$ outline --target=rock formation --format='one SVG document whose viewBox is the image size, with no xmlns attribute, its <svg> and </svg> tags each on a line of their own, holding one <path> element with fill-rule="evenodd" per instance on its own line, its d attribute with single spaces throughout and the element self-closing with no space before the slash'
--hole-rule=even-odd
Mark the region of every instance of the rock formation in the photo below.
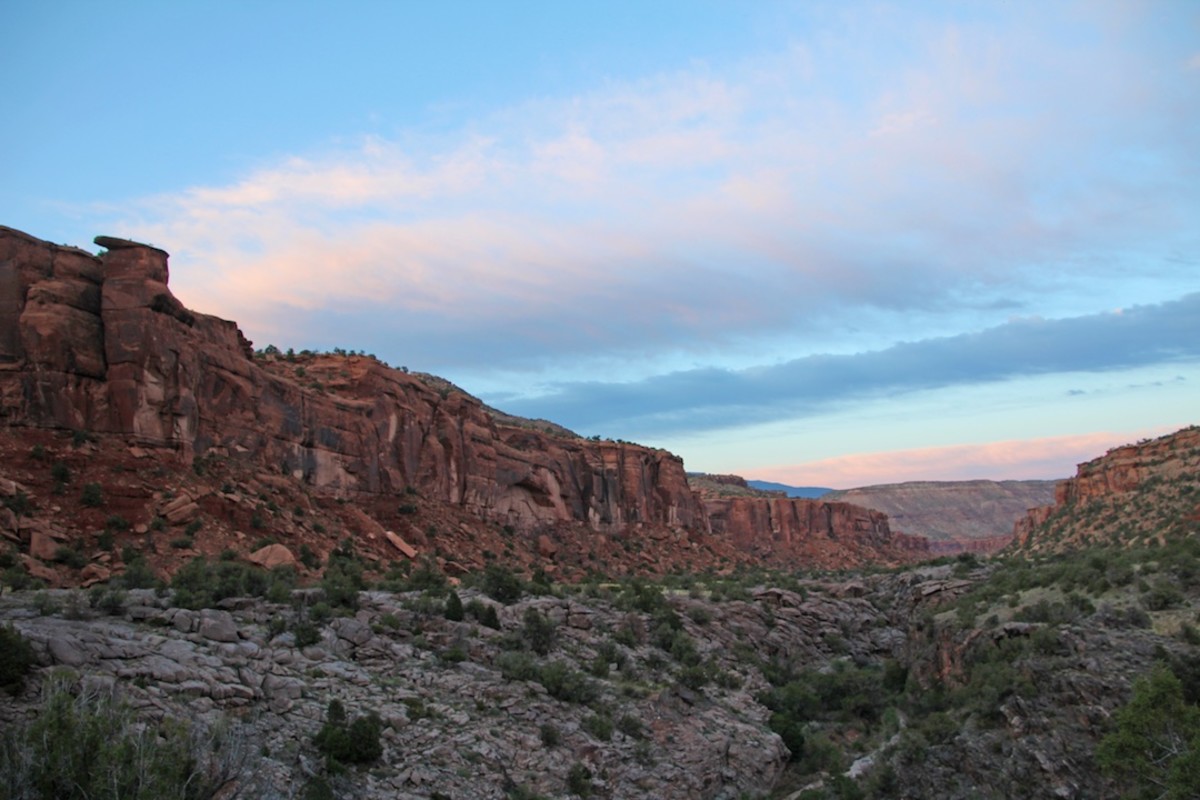
<svg viewBox="0 0 1200 800">
<path fill-rule="evenodd" d="M 1105 455 L 1079 465 L 1075 476 L 1056 484 L 1054 504 L 1032 508 L 1014 524 L 1013 545 L 1018 549 L 1042 552 L 1057 552 L 1115 538 L 1127 545 L 1200 532 L 1200 427 L 1193 426 L 1159 438 L 1110 449 Z"/>
<path fill-rule="evenodd" d="M 525 425 L 493 413 L 477 399 L 438 380 L 393 369 L 371 357 L 309 355 L 299 362 L 279 354 L 255 353 L 235 323 L 187 310 L 170 292 L 166 251 L 113 237 L 96 237 L 105 250 L 99 257 L 0 227 L 0 423 L 8 428 L 73 430 L 119 437 L 134 448 L 174 453 L 184 467 L 211 459 L 246 462 L 334 498 L 396 497 L 409 491 L 475 518 L 537 537 L 557 525 L 578 525 L 606 537 L 642 536 L 691 546 L 711 533 L 708 514 L 688 482 L 680 458 L 665 451 L 622 442 L 584 440 L 550 424 Z M 886 518 L 850 508 L 821 510 L 788 501 L 768 511 L 766 527 L 738 527 L 740 521 L 766 519 L 745 509 L 723 510 L 723 532 L 745 545 L 762 534 L 779 547 L 755 541 L 754 552 L 772 561 L 795 564 L 800 557 L 828 558 L 841 565 L 876 559 L 894 561 Z"/>
<path fill-rule="evenodd" d="M 767 561 L 820 564 L 835 568 L 867 563 L 900 563 L 913 560 L 914 553 L 928 553 L 928 543 L 923 538 L 898 535 L 890 531 L 887 514 L 848 503 L 780 497 L 711 496 L 703 501 L 713 533 L 728 537 L 738 549 Z"/>
</svg>

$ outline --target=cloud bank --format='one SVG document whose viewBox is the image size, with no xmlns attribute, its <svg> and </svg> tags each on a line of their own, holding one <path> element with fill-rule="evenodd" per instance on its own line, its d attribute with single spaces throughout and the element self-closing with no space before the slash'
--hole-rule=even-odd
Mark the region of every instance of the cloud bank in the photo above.
<svg viewBox="0 0 1200 800">
<path fill-rule="evenodd" d="M 863 5 L 825 14 L 820 31 L 799 30 L 791 47 L 722 64 L 701 63 L 564 97 L 536 99 L 478 118 L 438 136 L 411 130 L 273 161 L 226 186 L 199 186 L 126 208 L 117 229 L 171 249 L 175 290 L 192 306 L 239 320 L 259 344 L 363 347 L 392 361 L 456 375 L 558 374 L 616 358 L 650 373 L 753 354 L 761 365 L 812 352 L 841 334 L 872 346 L 1002 322 L 1013 311 L 1054 316 L 1179 295 L 1181 281 L 1197 290 L 1200 132 L 1185 121 L 1200 116 L 1200 96 L 1189 50 L 1145 45 L 1164 28 L 1160 11 L 1087 4 L 1038 11 L 992 7 L 977 18 L 946 19 Z M 717 384 L 694 387 L 731 402 L 740 385 L 716 369 L 668 375 L 665 384 L 713 377 Z M 1131 267 L 1141 275 L 1137 289 L 1126 286 Z M 832 361 L 827 371 L 864 362 Z"/>
<path fill-rule="evenodd" d="M 1059 320 L 1024 318 L 976 332 L 897 344 L 881 350 L 844 355 L 812 355 L 774 365 L 737 370 L 706 368 L 676 372 L 632 382 L 585 381 L 558 385 L 549 395 L 506 403 L 510 413 L 544 416 L 583 431 L 600 431 L 615 427 L 639 435 L 651 431 L 695 431 L 754 423 L 787 416 L 803 416 L 834 406 L 898 396 L 910 392 L 1054 373 L 1114 371 L 1149 364 L 1200 361 L 1200 292 L 1175 301 Z"/>
</svg>

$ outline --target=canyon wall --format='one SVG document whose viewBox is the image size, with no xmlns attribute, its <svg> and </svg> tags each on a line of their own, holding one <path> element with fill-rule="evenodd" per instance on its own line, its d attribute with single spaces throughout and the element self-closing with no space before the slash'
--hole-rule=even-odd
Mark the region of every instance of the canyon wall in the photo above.
<svg viewBox="0 0 1200 800">
<path fill-rule="evenodd" d="M 849 503 L 770 496 L 753 497 L 733 496 L 708 496 L 703 500 L 713 534 L 728 536 L 738 549 L 755 555 L 765 561 L 818 564 L 831 568 L 857 565 L 863 563 L 903 563 L 928 552 L 928 542 L 924 538 L 892 533 L 886 514 Z"/>
<path fill-rule="evenodd" d="M 0 420 L 7 424 L 52 427 L 125 435 L 140 445 L 175 448 L 187 462 L 207 454 L 249 457 L 320 489 L 336 492 L 403 492 L 408 486 L 426 495 L 520 527 L 566 520 L 582 521 L 602 532 L 646 525 L 706 529 L 704 512 L 686 482 L 681 459 L 667 452 L 628 444 L 569 439 L 495 424 L 478 400 L 460 392 L 438 392 L 418 379 L 370 359 L 358 359 L 355 391 L 349 395 L 313 390 L 300 381 L 266 368 L 233 322 L 187 311 L 168 289 L 167 253 L 153 247 L 108 237 L 96 238 L 108 251 L 97 257 L 75 248 L 55 246 L 8 228 L 0 228 Z"/>
<path fill-rule="evenodd" d="M 302 364 L 278 352 L 256 354 L 235 323 L 186 309 L 169 289 L 168 254 L 160 249 L 121 239 L 97 236 L 102 255 L 48 243 L 0 226 L 0 423 L 9 429 L 42 428 L 119 435 L 135 447 L 169 449 L 186 465 L 211 457 L 240 459 L 339 498 L 412 493 L 527 533 L 560 523 L 577 523 L 599 533 L 624 535 L 642 529 L 686 543 L 711 534 L 776 565 L 848 566 L 865 562 L 911 560 L 925 551 L 922 539 L 891 534 L 886 515 L 844 503 L 824 503 L 775 497 L 704 503 L 689 484 L 680 458 L 665 451 L 622 442 L 594 441 L 499 417 L 477 399 L 444 383 L 391 368 L 371 357 L 307 354 Z"/>
<path fill-rule="evenodd" d="M 1105 455 L 1078 465 L 1075 476 L 1056 484 L 1054 504 L 1032 508 L 1014 524 L 1013 545 L 1018 549 L 1036 552 L 1057 552 L 1093 543 L 1120 542 L 1127 545 L 1160 541 L 1169 536 L 1200 534 L 1200 427 L 1191 426 L 1161 437 L 1110 449 Z"/>
</svg>

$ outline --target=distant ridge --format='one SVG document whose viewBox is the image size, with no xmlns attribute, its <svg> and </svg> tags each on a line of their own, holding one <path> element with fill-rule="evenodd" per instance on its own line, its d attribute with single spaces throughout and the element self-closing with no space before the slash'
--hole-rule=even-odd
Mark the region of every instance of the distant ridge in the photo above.
<svg viewBox="0 0 1200 800">
<path fill-rule="evenodd" d="M 834 490 L 828 487 L 794 486 L 775 482 L 747 479 L 746 484 L 761 491 L 784 492 L 788 497 L 812 499 L 818 498 Z"/>
<path fill-rule="evenodd" d="M 849 502 L 886 512 L 897 529 L 929 538 L 932 542 L 949 541 L 968 543 L 974 540 L 988 540 L 986 549 L 996 549 L 1011 540 L 1013 524 L 1031 508 L 1053 502 L 1056 481 L 1044 480 L 968 481 L 922 481 L 877 485 L 833 492 L 824 499 Z"/>
</svg>

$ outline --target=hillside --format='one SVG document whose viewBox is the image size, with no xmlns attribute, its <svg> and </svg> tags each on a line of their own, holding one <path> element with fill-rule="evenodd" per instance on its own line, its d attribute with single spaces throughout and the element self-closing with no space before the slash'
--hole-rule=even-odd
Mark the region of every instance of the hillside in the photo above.
<svg viewBox="0 0 1200 800">
<path fill-rule="evenodd" d="M 1168 435 L 1112 449 L 1103 456 L 1079 465 L 1075 476 L 1058 484 L 1053 503 L 1032 509 L 1014 525 L 1014 548 L 1025 553 L 1058 553 L 1096 544 L 1118 544 L 1124 547 L 1163 543 L 1168 539 L 1200 534 L 1200 427 L 1193 426 Z"/>
<path fill-rule="evenodd" d="M 928 538 L 935 552 L 956 552 L 962 550 L 991 552 L 1007 544 L 1010 539 L 1014 522 L 1032 508 L 1050 502 L 1054 495 L 1055 481 L 974 481 L 926 481 L 879 485 L 830 492 L 822 499 L 848 502 L 879 510 L 887 514 L 894 527 L 907 533 Z"/>
</svg>

